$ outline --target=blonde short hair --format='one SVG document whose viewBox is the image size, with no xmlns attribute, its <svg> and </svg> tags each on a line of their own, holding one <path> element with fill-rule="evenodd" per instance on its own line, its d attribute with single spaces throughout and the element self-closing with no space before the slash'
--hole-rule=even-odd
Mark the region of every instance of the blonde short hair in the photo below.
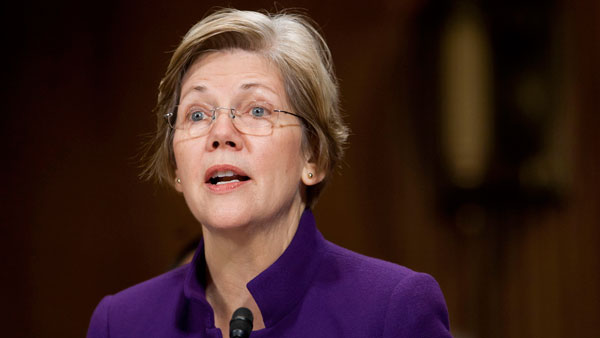
<svg viewBox="0 0 600 338">
<path fill-rule="evenodd" d="M 179 100 L 182 80 L 186 72 L 195 60 L 207 53 L 223 50 L 239 49 L 259 53 L 272 62 L 281 72 L 288 100 L 294 112 L 304 119 L 303 149 L 321 172 L 325 173 L 325 179 L 317 185 L 306 187 L 306 204 L 311 208 L 330 177 L 333 170 L 342 158 L 348 130 L 341 117 L 339 105 L 338 84 L 334 72 L 330 51 L 323 38 L 312 21 L 303 15 L 283 12 L 274 14 L 232 9 L 221 9 L 207 16 L 189 30 L 173 54 L 165 75 L 159 86 L 158 102 L 155 110 L 158 121 L 156 133 L 149 143 L 144 156 L 145 162 L 143 176 L 174 184 L 176 164 L 172 147 L 173 133 L 163 116 L 169 112 L 174 112 Z"/>
</svg>

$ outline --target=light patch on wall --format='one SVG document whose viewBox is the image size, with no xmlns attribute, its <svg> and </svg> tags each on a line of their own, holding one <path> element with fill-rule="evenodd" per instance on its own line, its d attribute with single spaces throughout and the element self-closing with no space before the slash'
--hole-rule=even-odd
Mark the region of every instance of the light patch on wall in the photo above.
<svg viewBox="0 0 600 338">
<path fill-rule="evenodd" d="M 447 23 L 441 39 L 441 93 L 442 97 L 441 118 L 442 147 L 446 169 L 453 184 L 463 188 L 473 188 L 481 185 L 484 180 L 489 160 L 493 135 L 492 86 L 492 72 L 490 46 L 479 14 L 474 8 L 464 5 L 456 8 Z"/>
</svg>

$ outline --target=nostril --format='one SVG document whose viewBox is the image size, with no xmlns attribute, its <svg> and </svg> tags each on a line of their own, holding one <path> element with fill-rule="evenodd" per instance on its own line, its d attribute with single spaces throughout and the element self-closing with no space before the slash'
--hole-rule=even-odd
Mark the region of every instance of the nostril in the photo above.
<svg viewBox="0 0 600 338">
<path fill-rule="evenodd" d="M 236 148 L 237 144 L 233 141 L 226 141 L 223 143 L 227 146 L 234 148 Z M 218 141 L 213 141 L 211 145 L 212 145 L 213 149 L 215 149 L 219 148 L 220 144 L 220 142 Z"/>
</svg>

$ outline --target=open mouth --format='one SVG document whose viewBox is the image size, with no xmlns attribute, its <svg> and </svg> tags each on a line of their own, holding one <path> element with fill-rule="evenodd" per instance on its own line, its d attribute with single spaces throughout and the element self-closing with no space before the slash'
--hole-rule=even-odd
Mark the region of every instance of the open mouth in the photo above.
<svg viewBox="0 0 600 338">
<path fill-rule="evenodd" d="M 224 184 L 241 182 L 246 181 L 250 179 L 250 177 L 243 175 L 238 174 L 230 170 L 225 170 L 221 171 L 217 171 L 205 182 L 214 185 L 220 185 Z"/>
</svg>

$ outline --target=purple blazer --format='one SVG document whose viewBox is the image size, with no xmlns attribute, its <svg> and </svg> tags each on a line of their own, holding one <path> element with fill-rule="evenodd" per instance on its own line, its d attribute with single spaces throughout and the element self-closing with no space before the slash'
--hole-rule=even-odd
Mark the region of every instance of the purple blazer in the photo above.
<svg viewBox="0 0 600 338">
<path fill-rule="evenodd" d="M 246 285 L 260 308 L 266 328 L 251 333 L 251 338 L 268 337 L 304 338 L 325 337 L 359 337 L 363 338 L 388 337 L 424 338 L 429 337 L 450 337 L 447 309 L 439 286 L 431 276 L 391 263 L 357 254 L 326 241 L 317 229 L 312 213 L 307 209 L 302 215 L 297 232 L 289 246 L 278 260 Z M 87 335 L 88 338 L 155 337 L 173 338 L 180 337 L 228 337 L 228 333 L 223 334 L 214 325 L 213 311 L 205 296 L 205 263 L 203 245 L 200 246 L 192 263 L 102 299 L 93 313 Z"/>
</svg>

